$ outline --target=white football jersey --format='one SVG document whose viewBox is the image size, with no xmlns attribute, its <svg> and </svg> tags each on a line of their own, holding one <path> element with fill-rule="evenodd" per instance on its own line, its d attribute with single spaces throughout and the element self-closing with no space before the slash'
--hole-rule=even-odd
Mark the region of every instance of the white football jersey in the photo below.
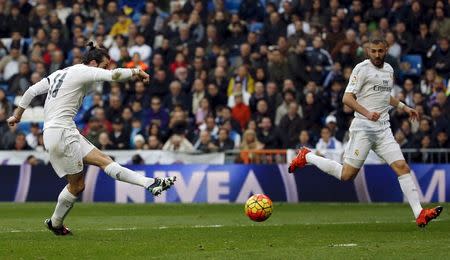
<svg viewBox="0 0 450 260">
<path fill-rule="evenodd" d="M 388 112 L 391 107 L 390 104 L 391 91 L 393 87 L 393 83 L 394 79 L 393 74 L 393 68 L 388 63 L 384 63 L 383 68 L 379 68 L 373 65 L 369 59 L 367 59 L 356 65 L 352 72 L 348 85 L 345 91 L 355 94 L 358 103 L 369 111 L 380 113 L 380 118 L 375 122 L 371 121 L 361 114 L 355 111 L 354 116 L 355 116 L 350 127 L 351 130 L 380 131 L 390 127 L 389 116 Z"/>
<path fill-rule="evenodd" d="M 49 128 L 77 128 L 73 120 L 77 113 L 88 90 L 92 85 L 93 82 L 102 81 L 109 81 L 126 79 L 132 76 L 132 69 L 123 69 L 107 70 L 81 64 L 77 64 L 54 72 L 50 75 L 29 88 L 24 95 L 19 104 L 20 107 L 27 108 L 32 99 L 37 95 L 47 93 L 47 97 L 45 102 L 44 109 L 45 116 L 44 123 L 44 129 Z"/>
</svg>

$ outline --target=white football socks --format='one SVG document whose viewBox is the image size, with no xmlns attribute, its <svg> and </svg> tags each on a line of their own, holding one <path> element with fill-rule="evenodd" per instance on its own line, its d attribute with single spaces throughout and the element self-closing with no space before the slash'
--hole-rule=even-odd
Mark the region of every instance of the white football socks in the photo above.
<svg viewBox="0 0 450 260">
<path fill-rule="evenodd" d="M 66 186 L 61 192 L 58 197 L 57 206 L 56 204 L 55 210 L 51 218 L 52 226 L 56 228 L 62 226 L 64 219 L 69 212 L 73 206 L 74 202 L 77 200 L 77 196 L 71 194 Z"/>
<path fill-rule="evenodd" d="M 419 215 L 422 209 L 422 207 L 420 203 L 418 191 L 416 186 L 414 182 L 413 181 L 411 174 L 406 174 L 398 177 L 398 180 L 400 184 L 401 189 L 403 193 L 407 199 L 413 212 L 416 219 Z"/>
<path fill-rule="evenodd" d="M 106 174 L 115 179 L 121 181 L 141 186 L 145 188 L 147 188 L 154 183 L 154 179 L 152 178 L 148 178 L 122 166 L 115 162 L 113 162 L 106 166 L 104 170 Z"/>
<path fill-rule="evenodd" d="M 306 154 L 306 161 L 316 166 L 321 170 L 326 173 L 338 179 L 339 180 L 341 180 L 342 172 L 342 165 L 335 161 L 318 156 L 311 152 L 310 152 Z"/>
</svg>

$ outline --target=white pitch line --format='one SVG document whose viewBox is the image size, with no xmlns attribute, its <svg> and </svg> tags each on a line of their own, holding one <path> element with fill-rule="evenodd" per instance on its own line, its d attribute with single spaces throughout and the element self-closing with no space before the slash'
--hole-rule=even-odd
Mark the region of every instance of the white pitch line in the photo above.
<svg viewBox="0 0 450 260">
<path fill-rule="evenodd" d="M 347 244 L 332 244 L 331 247 L 353 247 L 358 246 L 357 244 L 353 243 L 349 243 Z"/>
<path fill-rule="evenodd" d="M 373 224 L 398 224 L 411 223 L 416 221 L 399 221 L 395 222 L 391 221 L 347 221 L 345 222 L 312 222 L 300 223 L 272 224 L 268 224 L 260 225 L 256 223 L 233 225 L 226 225 L 218 224 L 204 225 L 182 226 L 160 226 L 147 228 L 129 227 L 114 227 L 108 228 L 76 229 L 75 232 L 78 231 L 121 231 L 144 230 L 151 230 L 174 229 L 187 229 L 210 228 L 240 227 L 253 227 L 257 226 L 266 227 L 282 226 L 297 225 L 303 225 L 307 226 L 316 225 L 350 225 Z M 21 233 L 44 232 L 49 231 L 45 229 L 29 230 L 18 230 L 14 229 L 12 230 L 0 230 L 0 234 L 5 233 Z M 448 219 L 437 219 L 432 222 L 439 221 L 445 221 Z"/>
<path fill-rule="evenodd" d="M 134 227 L 128 228 L 124 228 L 118 227 L 120 228 L 108 228 L 103 230 L 108 231 L 122 231 L 135 230 L 138 228 Z"/>
</svg>

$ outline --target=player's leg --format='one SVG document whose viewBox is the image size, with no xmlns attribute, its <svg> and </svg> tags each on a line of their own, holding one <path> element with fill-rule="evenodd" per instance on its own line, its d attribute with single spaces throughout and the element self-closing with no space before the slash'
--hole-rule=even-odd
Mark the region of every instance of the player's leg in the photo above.
<svg viewBox="0 0 450 260">
<path fill-rule="evenodd" d="M 115 162 L 107 155 L 103 153 L 99 150 L 97 148 L 93 148 L 83 159 L 84 163 L 97 166 L 101 168 L 108 175 L 114 179 L 133 184 L 141 186 L 146 188 L 154 183 L 154 178 L 148 178 L 133 171 L 122 166 Z"/>
<path fill-rule="evenodd" d="M 307 162 L 314 165 L 324 172 L 338 179 L 338 180 L 347 181 L 353 180 L 357 175 L 361 166 L 362 166 L 370 148 L 370 144 L 367 139 L 361 136 L 357 136 L 355 133 L 351 133 L 349 144 L 344 154 L 344 164 L 342 165 L 335 161 L 311 153 L 307 148 L 302 148 L 296 158 L 291 163 L 289 167 L 289 172 L 293 172 L 297 168 L 303 167 Z M 353 156 L 349 153 L 354 153 L 356 150 L 356 155 Z M 358 147 L 356 143 L 357 138 L 359 138 Z"/>
<path fill-rule="evenodd" d="M 57 235 L 66 235 L 70 233 L 70 230 L 66 228 L 63 224 L 65 218 L 68 214 L 72 208 L 78 197 L 84 189 L 84 173 L 77 173 L 79 174 L 66 175 L 66 177 L 68 184 L 61 192 L 58 197 L 57 204 L 51 218 L 46 220 L 47 227 L 51 230 Z"/>
<path fill-rule="evenodd" d="M 73 206 L 79 193 L 81 193 L 84 188 L 84 177 L 82 173 L 83 168 L 80 145 L 78 136 L 76 132 L 69 129 L 55 128 L 51 128 L 44 131 L 44 143 L 49 153 L 50 162 L 56 173 L 60 178 L 65 177 L 69 184 L 62 190 L 58 197 L 57 203 L 53 214 L 51 218 L 45 221 L 46 226 L 57 235 L 66 235 L 71 234 L 69 230 L 63 226 L 63 221 Z"/>
<path fill-rule="evenodd" d="M 417 187 L 413 180 L 410 168 L 404 158 L 399 145 L 395 140 L 390 129 L 387 129 L 378 135 L 377 141 L 374 147 L 374 152 L 388 163 L 397 175 L 402 192 L 407 199 L 415 217 L 417 224 L 421 227 L 425 226 L 431 220 L 437 217 L 443 209 L 439 206 L 432 209 L 423 209 L 421 205 Z"/>
<path fill-rule="evenodd" d="M 129 169 L 122 166 L 116 162 L 115 162 L 107 155 L 103 153 L 98 149 L 96 148 L 86 140 L 85 140 L 83 136 L 82 146 L 85 154 L 83 158 L 84 163 L 97 166 L 104 170 L 107 175 L 117 180 L 141 186 L 147 189 L 154 195 L 159 195 L 163 191 L 169 189 L 174 183 L 176 179 L 175 177 L 160 178 L 156 178 L 156 179 L 143 176 Z"/>
</svg>

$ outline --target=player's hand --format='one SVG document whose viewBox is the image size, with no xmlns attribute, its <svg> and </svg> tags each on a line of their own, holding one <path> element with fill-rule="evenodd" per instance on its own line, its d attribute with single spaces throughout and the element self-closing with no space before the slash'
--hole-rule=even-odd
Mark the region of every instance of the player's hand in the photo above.
<svg viewBox="0 0 450 260">
<path fill-rule="evenodd" d="M 420 115 L 419 112 L 412 108 L 405 106 L 404 109 L 404 111 L 408 114 L 411 119 L 411 121 L 419 120 L 420 119 Z"/>
<path fill-rule="evenodd" d="M 141 69 L 139 71 L 138 77 L 145 83 L 149 83 L 150 79 L 150 75 L 146 73 L 146 72 Z"/>
<path fill-rule="evenodd" d="M 380 115 L 378 112 L 369 112 L 367 116 L 368 119 L 375 122 L 379 119 Z"/>
<path fill-rule="evenodd" d="M 9 126 L 13 126 L 18 123 L 21 122 L 19 121 L 21 120 L 14 116 L 12 116 L 8 118 L 7 121 L 7 122 Z"/>
</svg>

